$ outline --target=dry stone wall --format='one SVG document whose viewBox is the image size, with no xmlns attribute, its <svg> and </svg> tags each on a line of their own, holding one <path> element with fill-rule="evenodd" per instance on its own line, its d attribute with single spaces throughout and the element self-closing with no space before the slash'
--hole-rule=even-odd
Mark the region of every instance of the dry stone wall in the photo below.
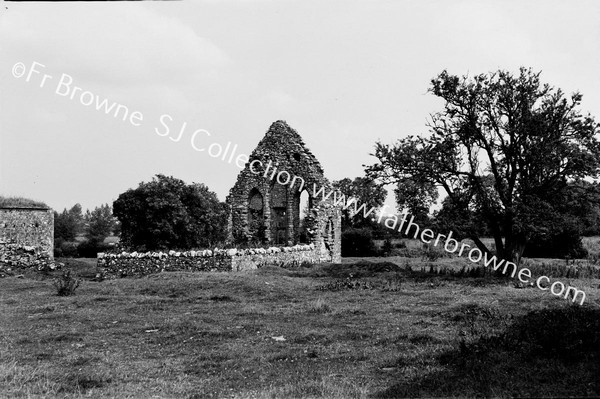
<svg viewBox="0 0 600 399">
<path fill-rule="evenodd" d="M 250 270 L 269 265 L 285 267 L 294 267 L 306 262 L 313 263 L 331 261 L 331 257 L 326 252 L 322 252 L 313 245 L 298 245 L 291 247 L 279 247 L 244 249 L 221 249 L 192 251 L 144 252 L 98 253 L 97 264 L 99 273 L 106 278 L 137 277 L 167 271 L 238 271 Z"/>
</svg>

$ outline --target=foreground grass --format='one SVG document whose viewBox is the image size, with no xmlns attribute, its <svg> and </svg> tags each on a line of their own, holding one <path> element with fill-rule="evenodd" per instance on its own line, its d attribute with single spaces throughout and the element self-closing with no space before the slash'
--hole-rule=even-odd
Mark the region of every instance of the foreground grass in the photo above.
<svg viewBox="0 0 600 399">
<path fill-rule="evenodd" d="M 517 289 L 507 280 L 488 278 L 453 278 L 406 271 L 395 263 L 352 263 L 286 270 L 271 267 L 244 273 L 163 273 L 140 279 L 124 279 L 100 282 L 84 281 L 74 297 L 57 297 L 50 280 L 8 278 L 0 280 L 0 397 L 78 397 L 283 398 L 341 398 L 447 396 L 600 396 L 600 331 L 596 281 L 588 281 L 590 303 L 582 309 L 536 289 Z M 81 265 L 85 275 L 92 275 L 88 265 Z"/>
</svg>

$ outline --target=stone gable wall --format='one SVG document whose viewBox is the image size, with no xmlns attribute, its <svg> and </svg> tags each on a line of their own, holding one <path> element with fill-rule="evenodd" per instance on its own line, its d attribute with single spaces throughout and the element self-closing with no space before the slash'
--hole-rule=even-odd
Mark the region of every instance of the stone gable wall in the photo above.
<svg viewBox="0 0 600 399">
<path fill-rule="evenodd" d="M 332 189 L 331 185 L 324 175 L 322 167 L 316 158 L 305 145 L 300 135 L 283 121 L 275 121 L 250 156 L 246 166 L 240 173 L 226 200 L 229 207 L 228 228 L 230 241 L 235 244 L 257 242 L 255 219 L 250 217 L 249 202 L 253 193 L 258 192 L 262 197 L 263 203 L 262 214 L 264 234 L 264 242 L 270 245 L 279 245 L 292 246 L 300 243 L 300 199 L 301 191 L 307 191 L 311 207 L 305 225 L 311 232 L 308 242 L 321 251 L 326 247 L 333 262 L 341 262 L 341 211 L 332 205 L 322 204 L 319 198 L 313 198 L 313 192 L 322 188 L 329 193 Z M 281 186 L 284 190 L 274 184 L 285 182 L 288 175 L 288 183 Z M 285 240 L 278 241 L 285 229 Z M 278 174 L 283 171 L 281 181 L 277 182 Z M 249 225 L 249 219 L 253 219 L 253 226 Z M 287 225 L 284 230 L 280 224 Z"/>
</svg>

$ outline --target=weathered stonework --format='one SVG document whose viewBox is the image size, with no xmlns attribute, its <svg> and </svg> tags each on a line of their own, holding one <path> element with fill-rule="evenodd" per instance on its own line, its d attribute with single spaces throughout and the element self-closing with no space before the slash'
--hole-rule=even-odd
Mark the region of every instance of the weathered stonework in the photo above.
<svg viewBox="0 0 600 399">
<path fill-rule="evenodd" d="M 313 263 L 331 261 L 330 257 L 321 258 L 323 252 L 310 245 L 297 245 L 293 247 L 279 247 L 244 249 L 221 249 L 178 252 L 178 251 L 133 253 L 123 252 L 119 254 L 99 253 L 97 258 L 99 273 L 106 278 L 137 277 L 167 271 L 239 271 L 250 270 L 267 265 L 275 265 L 283 267 L 292 267 L 299 266 L 304 262 Z"/>
<path fill-rule="evenodd" d="M 290 246 L 303 243 L 313 244 L 322 259 L 328 259 L 333 262 L 341 262 L 341 210 L 329 200 L 323 202 L 321 198 L 313 198 L 313 194 L 323 188 L 328 194 L 332 189 L 331 185 L 324 175 L 322 167 L 316 158 L 305 145 L 300 135 L 283 121 L 275 121 L 250 156 L 244 168 L 240 173 L 226 200 L 230 210 L 228 222 L 229 238 L 234 244 L 264 244 Z M 308 198 L 308 210 L 304 219 L 301 218 L 300 199 L 303 191 Z"/>
<path fill-rule="evenodd" d="M 301 137 L 282 120 L 272 124 L 269 130 L 253 152 L 226 199 L 229 209 L 227 222 L 230 242 L 236 248 L 207 250 L 130 253 L 98 254 L 98 269 L 101 274 L 109 278 L 145 275 L 165 271 L 244 271 L 268 265 L 284 267 L 294 267 L 304 263 L 341 262 L 341 208 L 333 204 L 332 199 L 313 198 L 318 191 L 325 190 L 326 195 L 331 193 L 332 188 L 315 156 L 306 148 Z M 305 199 L 306 209 L 301 213 L 301 198 Z"/>
<path fill-rule="evenodd" d="M 53 261 L 54 231 L 54 215 L 52 210 L 47 208 L 3 207 L 0 211 L 0 266 L 9 267 L 16 267 L 39 266 L 43 263 Z"/>
</svg>

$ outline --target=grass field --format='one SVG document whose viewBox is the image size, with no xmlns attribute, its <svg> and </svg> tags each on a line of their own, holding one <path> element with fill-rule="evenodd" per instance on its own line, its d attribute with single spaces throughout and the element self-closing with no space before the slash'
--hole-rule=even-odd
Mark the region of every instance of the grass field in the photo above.
<svg viewBox="0 0 600 399">
<path fill-rule="evenodd" d="M 345 259 L 343 265 L 326 265 L 288 270 L 272 267 L 241 273 L 164 273 L 141 278 L 97 282 L 84 280 L 73 297 L 58 297 L 50 279 L 35 276 L 0 279 L 0 397 L 237 398 L 352 398 L 514 396 L 600 396 L 600 317 L 597 279 L 572 280 L 571 284 L 587 286 L 588 300 L 586 306 L 573 305 L 535 288 L 516 289 L 511 281 L 492 277 L 463 278 L 416 272 L 428 264 L 424 260 L 401 258 Z M 72 260 L 66 265 L 86 278 L 94 275 L 94 260 Z M 456 268 L 460 259 L 439 259 Z"/>
</svg>

